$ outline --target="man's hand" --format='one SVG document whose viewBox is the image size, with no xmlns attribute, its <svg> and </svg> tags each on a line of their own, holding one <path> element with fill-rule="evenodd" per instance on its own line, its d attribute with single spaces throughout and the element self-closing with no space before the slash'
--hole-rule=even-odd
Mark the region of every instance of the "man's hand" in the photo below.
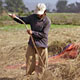
<svg viewBox="0 0 80 80">
<path fill-rule="evenodd" d="M 27 33 L 30 35 L 32 35 L 32 30 L 29 30 L 28 28 Z"/>
<path fill-rule="evenodd" d="M 16 18 L 16 15 L 14 14 L 8 13 L 8 15 L 12 18 Z"/>
</svg>

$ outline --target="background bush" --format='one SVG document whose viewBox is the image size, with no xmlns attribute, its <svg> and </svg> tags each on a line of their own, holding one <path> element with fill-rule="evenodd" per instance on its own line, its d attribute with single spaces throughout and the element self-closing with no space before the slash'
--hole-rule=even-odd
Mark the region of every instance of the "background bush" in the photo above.
<svg viewBox="0 0 80 80">
<path fill-rule="evenodd" d="M 76 25 L 80 25 L 80 14 L 78 13 L 49 13 L 47 14 L 51 20 L 52 24 L 65 24 Z"/>
<path fill-rule="evenodd" d="M 80 13 L 47 13 L 47 14 L 51 20 L 51 23 L 54 24 L 65 25 L 63 24 L 70 25 L 80 25 Z M 14 21 L 7 15 L 2 15 L 4 16 L 0 16 L 0 22 L 1 24 L 3 20 L 3 22 L 6 21 Z M 24 13 L 26 14 L 22 13 L 24 14 L 21 13 L 16 14 L 22 16 L 27 16 L 33 13 L 28 12 L 30 13 Z"/>
</svg>

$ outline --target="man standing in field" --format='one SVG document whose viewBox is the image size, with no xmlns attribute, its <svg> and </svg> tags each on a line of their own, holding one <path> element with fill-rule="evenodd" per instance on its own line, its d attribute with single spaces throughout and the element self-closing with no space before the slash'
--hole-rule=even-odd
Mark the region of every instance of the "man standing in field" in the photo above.
<svg viewBox="0 0 80 80">
<path fill-rule="evenodd" d="M 38 69 L 40 73 L 42 73 L 44 69 L 44 65 L 46 68 L 48 65 L 48 53 L 47 49 L 48 45 L 47 47 L 48 39 L 48 34 L 50 27 L 51 23 L 50 19 L 46 16 L 46 5 L 44 3 L 40 3 L 38 4 L 37 5 L 35 11 L 34 9 L 34 14 L 29 15 L 31 16 L 23 17 L 17 17 L 19 18 L 25 22 L 26 24 L 30 24 L 31 28 L 31 30 L 29 29 L 28 28 L 27 32 L 30 36 L 31 34 L 33 38 L 36 46 L 39 53 L 38 56 L 39 56 L 38 65 Z M 31 75 L 34 70 L 35 72 L 36 62 L 36 57 L 35 56 L 36 52 L 35 48 L 31 39 L 31 36 L 28 43 L 28 46 L 26 54 L 26 71 L 27 75 Z M 17 21 L 17 22 L 22 24 L 22 22 L 17 19 L 15 14 L 8 15 L 11 17 L 16 21 Z"/>
</svg>

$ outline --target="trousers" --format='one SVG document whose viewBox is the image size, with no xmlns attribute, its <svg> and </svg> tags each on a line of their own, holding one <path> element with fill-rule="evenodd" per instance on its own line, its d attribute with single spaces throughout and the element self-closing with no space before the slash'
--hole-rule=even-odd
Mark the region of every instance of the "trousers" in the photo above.
<svg viewBox="0 0 80 80">
<path fill-rule="evenodd" d="M 26 74 L 27 74 L 31 75 L 34 70 L 35 72 L 36 64 L 36 58 L 38 61 L 38 66 L 37 64 L 39 71 L 39 72 L 43 72 L 45 67 L 49 66 L 48 65 L 48 52 L 47 48 L 37 47 L 39 54 L 37 54 L 35 48 L 31 47 L 33 46 L 28 45 L 26 55 Z M 36 53 L 38 57 L 37 59 L 36 57 Z"/>
</svg>

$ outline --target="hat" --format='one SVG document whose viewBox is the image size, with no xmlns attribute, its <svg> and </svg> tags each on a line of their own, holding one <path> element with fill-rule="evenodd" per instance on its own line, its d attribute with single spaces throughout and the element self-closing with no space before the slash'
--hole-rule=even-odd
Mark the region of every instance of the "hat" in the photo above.
<svg viewBox="0 0 80 80">
<path fill-rule="evenodd" d="M 39 14 L 40 15 L 44 14 L 44 13 L 46 9 L 46 5 L 43 3 L 38 3 L 34 12 L 35 14 Z"/>
</svg>

